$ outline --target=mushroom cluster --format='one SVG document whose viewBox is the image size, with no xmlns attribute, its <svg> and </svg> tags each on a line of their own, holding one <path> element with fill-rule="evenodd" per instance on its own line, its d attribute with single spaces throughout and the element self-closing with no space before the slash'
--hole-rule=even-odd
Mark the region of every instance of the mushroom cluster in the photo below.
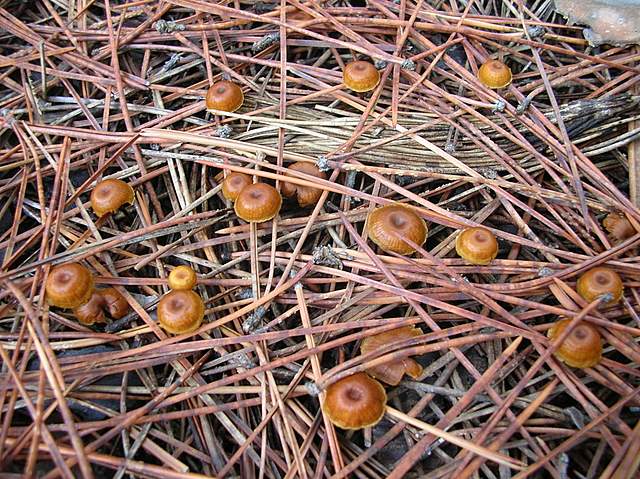
<svg viewBox="0 0 640 479">
<path fill-rule="evenodd" d="M 129 309 L 129 305 L 124 297 L 114 288 L 96 289 L 93 276 L 87 268 L 80 263 L 72 262 L 53 267 L 45 282 L 46 299 L 50 305 L 65 309 L 72 309 L 74 314 L 80 323 L 85 325 L 106 322 L 105 313 L 114 319 L 120 319 L 126 315 Z"/>
<path fill-rule="evenodd" d="M 184 334 L 192 332 L 199 328 L 204 318 L 204 303 L 199 295 L 192 290 L 196 285 L 197 279 L 195 271 L 189 266 L 182 265 L 173 269 L 169 274 L 168 283 L 171 291 L 163 296 L 158 303 L 157 312 L 158 321 L 161 327 L 170 334 Z"/>
</svg>

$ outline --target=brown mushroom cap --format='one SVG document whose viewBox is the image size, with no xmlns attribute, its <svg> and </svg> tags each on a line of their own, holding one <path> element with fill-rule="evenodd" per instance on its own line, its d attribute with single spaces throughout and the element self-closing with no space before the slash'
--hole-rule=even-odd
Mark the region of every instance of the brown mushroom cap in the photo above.
<svg viewBox="0 0 640 479">
<path fill-rule="evenodd" d="M 488 60 L 478 69 L 478 77 L 481 83 L 485 86 L 492 89 L 499 89 L 508 86 L 512 80 L 512 74 L 510 68 L 502 62 L 498 60 Z"/>
<path fill-rule="evenodd" d="M 104 299 L 98 290 L 93 292 L 89 301 L 72 310 L 73 312 L 79 322 L 84 325 L 92 325 L 96 323 L 102 323 L 106 321 L 103 309 L 104 303 Z"/>
<path fill-rule="evenodd" d="M 129 312 L 129 305 L 125 298 L 117 289 L 111 287 L 99 291 L 104 299 L 104 308 L 106 308 L 111 318 L 115 319 L 121 319 Z"/>
<path fill-rule="evenodd" d="M 76 308 L 89 301 L 94 290 L 94 280 L 92 275 L 87 268 L 78 263 L 67 263 L 54 267 L 50 272 L 45 284 L 46 297 L 49 304 L 57 307 L 71 309 Z"/>
<path fill-rule="evenodd" d="M 273 187 L 264 183 L 255 183 L 244 188 L 238 196 L 234 205 L 234 209 L 238 217 L 248 222 L 262 222 L 267 221 L 275 217 L 278 213 L 282 203 L 282 199 L 279 192 Z"/>
<path fill-rule="evenodd" d="M 617 212 L 613 212 L 608 214 L 603 221 L 603 225 L 607 231 L 614 240 L 617 243 L 621 242 L 636 234 L 636 231 L 624 214 Z"/>
<path fill-rule="evenodd" d="M 386 392 L 381 384 L 364 373 L 357 373 L 332 383 L 327 389 L 322 406 L 324 412 L 333 424 L 343 429 L 359 429 L 372 426 L 378 423 L 384 415 L 386 403 Z"/>
<path fill-rule="evenodd" d="M 127 183 L 118 179 L 107 179 L 98 183 L 91 193 L 90 198 L 92 209 L 99 218 L 106 214 L 114 212 L 125 204 L 132 204 L 134 201 L 134 192 L 132 187 Z"/>
<path fill-rule="evenodd" d="M 168 332 L 174 334 L 182 334 L 189 333 L 196 330 L 202 323 L 204 316 L 204 304 L 200 296 L 190 290 L 172 290 L 161 298 L 158 304 L 157 311 L 157 315 L 160 326 Z"/>
<path fill-rule="evenodd" d="M 372 63 L 365 61 L 354 61 L 346 65 L 343 72 L 343 82 L 347 87 L 356 92 L 366 92 L 374 89 L 378 84 L 380 80 L 380 73 Z"/>
<path fill-rule="evenodd" d="M 416 361 L 409 357 L 399 359 L 390 361 L 380 365 L 367 369 L 367 372 L 373 377 L 389 385 L 398 385 L 405 373 L 414 379 L 420 376 L 422 372 L 422 367 Z M 406 326 L 364 338 L 361 344 L 360 349 L 363 355 L 389 346 L 396 343 L 421 335 L 423 331 L 413 326 Z"/>
<path fill-rule="evenodd" d="M 169 287 L 174 290 L 191 290 L 197 284 L 197 277 L 195 271 L 190 266 L 184 265 L 179 265 L 170 272 L 168 279 Z"/>
<path fill-rule="evenodd" d="M 302 208 L 317 203 L 322 194 L 322 190 L 318 188 L 314 188 L 285 181 L 282 184 L 281 189 L 283 196 L 288 198 L 296 196 L 298 203 Z M 298 162 L 289 166 L 288 170 L 296 171 L 322 179 L 326 179 L 326 174 L 320 171 L 316 165 L 305 162 Z"/>
<path fill-rule="evenodd" d="M 595 267 L 584 273 L 577 281 L 577 293 L 584 298 L 587 302 L 591 302 L 604 295 L 611 294 L 611 300 L 605 303 L 612 304 L 619 302 L 623 294 L 623 284 L 619 275 L 614 271 L 607 267 Z"/>
<path fill-rule="evenodd" d="M 368 215 L 367 222 L 367 232 L 370 239 L 384 251 L 407 255 L 412 253 L 416 250 L 402 239 L 407 238 L 420 246 L 424 244 L 426 240 L 428 230 L 425 221 L 410 208 L 400 204 L 392 204 L 375 209 Z"/>
<path fill-rule="evenodd" d="M 580 322 L 569 334 L 554 353 L 557 358 L 565 363 L 569 366 L 577 368 L 585 368 L 592 367 L 600 362 L 602 353 L 602 344 L 601 337 L 596 328 L 586 322 Z M 560 335 L 566 328 L 570 321 L 568 318 L 557 322 L 548 330 L 547 335 L 552 341 Z"/>
<path fill-rule="evenodd" d="M 226 80 L 222 80 L 212 85 L 209 89 L 206 96 L 206 105 L 207 109 L 216 110 L 226 112 L 233 112 L 239 109 L 242 105 L 244 101 L 244 95 L 241 88 L 236 83 Z"/>
<path fill-rule="evenodd" d="M 246 174 L 237 172 L 232 172 L 223 180 L 222 187 L 222 195 L 228 200 L 235 202 L 242 189 L 252 184 L 252 180 L 250 176 Z"/>
<path fill-rule="evenodd" d="M 496 257 L 498 252 L 498 244 L 495 236 L 492 232 L 485 228 L 479 227 L 473 227 L 463 230 L 456 239 L 456 253 L 470 263 L 480 265 L 486 265 Z"/>
</svg>

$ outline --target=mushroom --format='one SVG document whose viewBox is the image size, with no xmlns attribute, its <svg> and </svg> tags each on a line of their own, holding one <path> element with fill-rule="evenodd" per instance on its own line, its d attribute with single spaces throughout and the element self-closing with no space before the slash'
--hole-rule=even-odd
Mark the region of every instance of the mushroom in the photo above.
<svg viewBox="0 0 640 479">
<path fill-rule="evenodd" d="M 235 83 L 227 80 L 223 80 L 213 84 L 209 89 L 206 96 L 206 109 L 228 112 L 233 112 L 239 109 L 242 105 L 244 101 L 244 95 L 241 88 Z"/>
<path fill-rule="evenodd" d="M 118 179 L 106 179 L 97 184 L 91 193 L 90 198 L 92 209 L 99 218 L 108 213 L 113 213 L 125 204 L 132 204 L 134 201 L 134 192 L 132 187 L 127 183 Z"/>
<path fill-rule="evenodd" d="M 380 74 L 373 64 L 366 61 L 353 61 L 345 66 L 343 73 L 343 82 L 347 87 L 356 92 L 366 92 L 374 89 L 378 84 L 380 80 Z"/>
<path fill-rule="evenodd" d="M 554 353 L 557 358 L 565 363 L 569 366 L 577 368 L 585 368 L 592 367 L 600 362 L 602 354 L 602 344 L 601 337 L 596 328 L 586 322 L 582 322 L 574 327 L 567 337 L 561 343 Z M 557 321 L 548 331 L 547 335 L 552 341 L 559 336 L 564 331 L 571 320 L 565 319 Z"/>
<path fill-rule="evenodd" d="M 74 314 L 80 323 L 86 325 L 92 325 L 96 323 L 102 323 L 106 321 L 104 311 L 106 310 L 112 319 L 120 319 L 126 315 L 129 309 L 129 305 L 126 299 L 113 287 L 94 291 L 89 301 L 73 310 Z"/>
<path fill-rule="evenodd" d="M 204 304 L 199 295 L 190 290 L 172 290 L 161 298 L 158 304 L 157 311 L 157 315 L 160 326 L 168 332 L 172 334 L 182 334 L 189 333 L 196 330 L 202 323 L 204 316 Z"/>
<path fill-rule="evenodd" d="M 80 323 L 88 326 L 97 323 L 101 323 L 105 322 L 105 317 L 103 309 L 104 303 L 104 298 L 99 291 L 94 291 L 89 301 L 73 309 L 73 313 Z"/>
<path fill-rule="evenodd" d="M 174 290 L 191 290 L 196 285 L 197 279 L 196 273 L 190 266 L 180 265 L 173 269 L 170 273 L 168 279 L 169 287 Z"/>
<path fill-rule="evenodd" d="M 405 373 L 415 379 L 419 377 L 423 369 L 416 361 L 409 357 L 393 360 L 366 370 L 372 377 L 390 385 L 398 385 Z M 402 341 L 421 335 L 423 331 L 413 326 L 406 326 L 367 337 L 361 343 L 360 350 L 363 355 Z"/>
<path fill-rule="evenodd" d="M 309 206 L 314 204 L 318 201 L 322 194 L 322 189 L 295 184 L 290 182 L 284 181 L 281 188 L 282 193 L 286 198 L 296 197 L 299 205 L 303 207 Z M 322 179 L 326 179 L 325 173 L 321 172 L 318 167 L 313 164 L 305 162 L 298 162 L 289 166 L 288 170 L 300 172 L 312 176 Z"/>
<path fill-rule="evenodd" d="M 234 209 L 237 216 L 245 221 L 258 223 L 267 221 L 275 217 L 278 213 L 282 203 L 282 199 L 280 193 L 273 187 L 264 183 L 256 183 L 248 186 L 243 189 L 238 196 L 234 205 Z"/>
<path fill-rule="evenodd" d="M 104 303 L 103 308 L 106 308 L 110 317 L 114 319 L 121 319 L 129 312 L 129 304 L 124 297 L 119 293 L 117 289 L 112 287 L 100 290 L 100 293 L 104 299 Z"/>
<path fill-rule="evenodd" d="M 636 231 L 624 214 L 617 212 L 613 212 L 608 214 L 603 221 L 603 225 L 607 231 L 616 243 L 622 242 L 636 234 Z"/>
<path fill-rule="evenodd" d="M 495 235 L 487 229 L 482 227 L 471 227 L 463 230 L 457 237 L 455 246 L 457 254 L 471 264 L 481 265 L 485 265 L 492 261 L 497 256 L 498 250 L 498 244 Z"/>
<path fill-rule="evenodd" d="M 332 423 L 343 429 L 359 429 L 373 426 L 379 422 L 384 415 L 386 403 L 386 393 L 383 386 L 377 381 L 366 374 L 361 372 L 339 380 L 329 385 L 322 405 L 322 409 Z"/>
<path fill-rule="evenodd" d="M 92 275 L 87 268 L 78 263 L 66 263 L 53 268 L 46 279 L 45 287 L 46 297 L 49 304 L 60 308 L 71 309 L 79 307 L 89 301 L 94 290 L 94 280 Z"/>
<path fill-rule="evenodd" d="M 478 71 L 478 78 L 483 85 L 492 89 L 500 89 L 509 85 L 512 80 L 512 74 L 510 68 L 505 64 L 499 60 L 491 59 L 481 65 Z"/>
<path fill-rule="evenodd" d="M 580 296 L 588 302 L 592 302 L 598 298 L 609 295 L 611 298 L 603 298 L 604 304 L 613 304 L 618 302 L 622 298 L 623 292 L 623 285 L 620 276 L 614 271 L 607 267 L 595 267 L 584 273 L 577 281 L 577 291 Z"/>
<path fill-rule="evenodd" d="M 367 233 L 371 240 L 383 250 L 387 252 L 394 252 L 400 254 L 407 255 L 414 252 L 415 248 L 406 243 L 403 238 L 409 239 L 414 243 L 421 246 L 425 243 L 428 230 L 425 221 L 410 208 L 398 203 L 396 203 L 378 208 L 372 211 L 367 218 Z"/>
<path fill-rule="evenodd" d="M 237 172 L 232 172 L 225 177 L 222 183 L 222 195 L 228 200 L 235 202 L 242 189 L 252 184 L 252 180 L 250 176 L 246 174 Z"/>
</svg>

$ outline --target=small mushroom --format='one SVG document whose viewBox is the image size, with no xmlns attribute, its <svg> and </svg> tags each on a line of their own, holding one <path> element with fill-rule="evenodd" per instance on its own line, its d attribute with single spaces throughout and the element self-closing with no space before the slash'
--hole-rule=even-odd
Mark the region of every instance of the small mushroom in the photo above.
<svg viewBox="0 0 640 479">
<path fill-rule="evenodd" d="M 499 89 L 504 88 L 510 84 L 512 80 L 512 74 L 510 68 L 502 62 L 498 60 L 492 59 L 482 64 L 478 71 L 478 78 L 483 85 L 492 89 Z"/>
<path fill-rule="evenodd" d="M 106 322 L 103 308 L 104 304 L 104 298 L 99 291 L 94 291 L 89 301 L 73 309 L 73 313 L 80 323 L 88 326 L 97 323 L 101 323 Z"/>
<path fill-rule="evenodd" d="M 132 187 L 127 183 L 118 179 L 107 179 L 98 183 L 91 193 L 90 198 L 92 209 L 99 218 L 108 213 L 112 213 L 116 211 L 125 204 L 132 204 L 134 201 L 134 192 Z"/>
<path fill-rule="evenodd" d="M 603 225 L 616 244 L 622 242 L 636 234 L 636 231 L 624 214 L 617 212 L 613 212 L 608 214 L 603 221 Z"/>
<path fill-rule="evenodd" d="M 584 273 L 577 281 L 577 292 L 585 301 L 590 302 L 603 296 L 610 295 L 610 299 L 604 302 L 607 304 L 613 304 L 618 302 L 622 298 L 623 292 L 623 284 L 619 275 L 614 271 L 607 267 L 595 267 Z"/>
<path fill-rule="evenodd" d="M 596 328 L 586 322 L 582 322 L 576 326 L 572 330 L 555 351 L 555 356 L 569 366 L 577 368 L 587 368 L 592 367 L 600 362 L 602 354 L 602 344 L 601 337 Z M 570 319 L 558 320 L 548 331 L 547 335 L 552 341 L 556 338 L 560 336 L 570 322 Z"/>
<path fill-rule="evenodd" d="M 172 290 L 161 298 L 158 304 L 157 311 L 157 315 L 160 326 L 168 332 L 172 334 L 182 334 L 189 333 L 196 330 L 202 323 L 204 316 L 204 304 L 199 295 L 190 290 Z"/>
<path fill-rule="evenodd" d="M 380 81 L 380 74 L 373 64 L 366 61 L 353 61 L 345 66 L 343 73 L 343 82 L 348 88 L 356 92 L 365 92 L 373 90 L 377 86 Z"/>
<path fill-rule="evenodd" d="M 245 221 L 258 223 L 267 221 L 275 217 L 279 212 L 282 202 L 282 198 L 279 192 L 273 187 L 264 183 L 256 183 L 248 186 L 243 189 L 238 196 L 234 205 L 234 209 L 237 216 Z"/>
<path fill-rule="evenodd" d="M 371 240 L 383 250 L 387 252 L 393 252 L 404 255 L 407 255 L 415 252 L 414 247 L 410 246 L 403 238 L 409 239 L 414 243 L 421 246 L 425 243 L 428 230 L 425 221 L 410 208 L 401 204 L 397 203 L 377 208 L 370 213 L 367 218 L 367 233 Z"/>
<path fill-rule="evenodd" d="M 232 172 L 222 181 L 222 195 L 228 200 L 235 202 L 242 189 L 252 184 L 252 180 L 250 176 L 246 174 L 237 172 Z"/>
<path fill-rule="evenodd" d="M 405 373 L 415 379 L 419 377 L 423 369 L 416 361 L 408 357 L 396 360 L 393 360 L 377 366 L 367 369 L 367 371 L 372 377 L 390 385 L 398 385 Z M 413 326 L 406 326 L 372 336 L 367 337 L 361 342 L 360 350 L 363 355 L 402 341 L 421 335 L 423 331 Z"/>
<path fill-rule="evenodd" d="M 281 188 L 282 193 L 286 198 L 296 197 L 299 205 L 302 207 L 306 207 L 314 204 L 318 201 L 322 194 L 322 189 L 295 184 L 290 182 L 284 181 Z M 317 166 L 313 164 L 305 162 L 298 162 L 289 166 L 288 170 L 300 172 L 312 176 L 322 179 L 326 179 L 325 173 L 321 172 Z"/>
<path fill-rule="evenodd" d="M 191 290 L 196 285 L 197 279 L 196 273 L 191 267 L 184 265 L 179 265 L 170 272 L 168 279 L 169 287 L 174 290 Z"/>
<path fill-rule="evenodd" d="M 383 386 L 365 373 L 357 373 L 332 383 L 327 389 L 322 406 L 324 412 L 333 424 L 343 429 L 359 429 L 373 426 L 379 422 L 384 415 L 387 397 Z"/>
<path fill-rule="evenodd" d="M 47 301 L 51 305 L 67 309 L 71 309 L 79 307 L 89 301 L 94 290 L 94 280 L 92 275 L 88 269 L 79 263 L 66 263 L 53 268 L 46 279 L 45 288 Z"/>
<path fill-rule="evenodd" d="M 129 304 L 119 291 L 111 286 L 110 288 L 100 290 L 100 293 L 104 299 L 104 308 L 106 308 L 110 317 L 114 319 L 121 319 L 129 312 Z"/>
<path fill-rule="evenodd" d="M 244 95 L 241 88 L 236 83 L 225 80 L 212 84 L 207 93 L 205 102 L 207 109 L 228 112 L 234 112 L 240 108 L 244 101 Z"/>
<path fill-rule="evenodd" d="M 468 263 L 479 265 L 485 265 L 492 261 L 497 256 L 498 250 L 498 244 L 495 235 L 487 229 L 482 227 L 471 227 L 463 230 L 456 239 L 456 251 L 460 257 L 464 258 Z"/>
</svg>

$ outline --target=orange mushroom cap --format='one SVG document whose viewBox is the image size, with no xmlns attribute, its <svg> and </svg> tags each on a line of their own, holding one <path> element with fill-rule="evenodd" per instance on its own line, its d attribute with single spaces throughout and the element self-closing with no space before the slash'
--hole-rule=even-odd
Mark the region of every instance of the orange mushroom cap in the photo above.
<svg viewBox="0 0 640 479">
<path fill-rule="evenodd" d="M 498 243 L 494 234 L 486 228 L 480 227 L 471 227 L 463 230 L 456 239 L 456 253 L 470 263 L 480 265 L 485 265 L 492 261 L 497 256 L 498 250 Z"/>
<path fill-rule="evenodd" d="M 91 193 L 90 198 L 92 209 L 99 218 L 106 214 L 114 212 L 125 204 L 132 204 L 134 201 L 134 192 L 132 187 L 127 183 L 118 179 L 107 179 L 98 183 Z"/>
<path fill-rule="evenodd" d="M 333 424 L 343 429 L 359 429 L 372 426 L 378 423 L 384 415 L 386 403 L 386 392 L 381 384 L 364 373 L 357 373 L 332 383 L 327 389 L 322 406 L 324 412 Z"/>
<path fill-rule="evenodd" d="M 174 290 L 190 290 L 197 284 L 197 277 L 195 271 L 190 266 L 184 265 L 179 265 L 170 272 L 168 279 L 169 287 Z"/>
<path fill-rule="evenodd" d="M 389 385 L 398 385 L 405 373 L 414 379 L 418 377 L 422 374 L 422 367 L 416 361 L 409 357 L 399 359 L 390 361 L 380 365 L 367 369 L 367 372 L 373 377 Z M 361 344 L 360 349 L 363 355 L 402 341 L 421 335 L 423 331 L 413 326 L 406 326 L 364 338 Z"/>
<path fill-rule="evenodd" d="M 619 275 L 614 271 L 607 267 L 595 267 L 584 273 L 577 281 L 577 293 L 584 298 L 587 302 L 591 302 L 604 295 L 611 295 L 611 299 L 605 303 L 610 304 L 617 303 L 622 298 L 623 292 L 623 284 Z"/>
<path fill-rule="evenodd" d="M 246 174 L 237 172 L 232 172 L 222 181 L 222 195 L 228 200 L 235 202 L 242 189 L 252 184 L 252 180 L 250 176 Z"/>
<path fill-rule="evenodd" d="M 237 216 L 245 221 L 257 223 L 267 221 L 275 217 L 278 213 L 282 203 L 282 199 L 280 193 L 273 187 L 264 183 L 256 183 L 248 186 L 243 189 L 238 196 L 234 205 L 234 209 Z"/>
<path fill-rule="evenodd" d="M 498 60 L 488 60 L 478 69 L 478 77 L 481 83 L 485 86 L 492 89 L 499 89 L 508 86 L 512 80 L 512 74 L 510 68 L 502 62 Z"/>
<path fill-rule="evenodd" d="M 288 198 L 296 196 L 298 203 L 301 207 L 309 206 L 314 204 L 318 201 L 322 194 L 322 189 L 295 184 L 290 182 L 284 181 L 282 184 L 281 189 L 283 196 Z M 289 166 L 288 170 L 296 171 L 322 179 L 326 179 L 326 174 L 320 171 L 316 165 L 305 162 L 298 162 Z"/>
<path fill-rule="evenodd" d="M 366 61 L 353 61 L 345 66 L 343 73 L 343 82 L 347 87 L 356 92 L 366 92 L 374 89 L 378 84 L 380 80 L 380 74 L 373 64 Z"/>
<path fill-rule="evenodd" d="M 207 109 L 216 110 L 226 112 L 234 112 L 240 108 L 244 101 L 244 95 L 241 88 L 235 83 L 227 80 L 223 80 L 213 84 L 209 89 L 206 96 L 206 105 Z"/>
<path fill-rule="evenodd" d="M 98 290 L 93 292 L 89 301 L 72 310 L 73 312 L 79 322 L 84 325 L 92 325 L 96 323 L 102 323 L 106 321 L 103 309 L 104 303 L 104 299 Z"/>
<path fill-rule="evenodd" d="M 582 322 L 574 328 L 555 351 L 555 356 L 569 366 L 577 368 L 585 368 L 592 367 L 600 362 L 602 354 L 602 344 L 601 337 L 597 329 L 588 323 Z M 570 322 L 570 319 L 558 320 L 548 331 L 547 335 L 552 341 L 559 336 L 566 328 Z"/>
<path fill-rule="evenodd" d="M 384 251 L 407 255 L 412 253 L 416 250 L 402 239 L 406 237 L 421 247 L 426 241 L 428 229 L 425 221 L 410 208 L 406 206 L 397 203 L 378 208 L 374 210 L 368 215 L 367 222 L 367 232 L 370 239 Z"/>
<path fill-rule="evenodd" d="M 100 291 L 100 293 L 104 299 L 104 308 L 106 308 L 110 316 L 114 319 L 121 319 L 129 312 L 129 304 L 121 293 L 117 289 L 110 287 Z"/>
<path fill-rule="evenodd" d="M 617 212 L 613 212 L 608 214 L 603 221 L 603 225 L 607 231 L 615 241 L 617 243 L 625 240 L 636 234 L 636 231 L 624 214 Z"/>
<path fill-rule="evenodd" d="M 49 304 L 62 308 L 72 309 L 76 308 L 89 301 L 94 290 L 94 280 L 92 275 L 87 268 L 78 263 L 66 263 L 53 268 L 47 278 L 45 285 L 46 296 Z"/>
<path fill-rule="evenodd" d="M 204 304 L 199 295 L 190 290 L 172 290 L 161 298 L 158 304 L 157 315 L 160 326 L 168 332 L 174 334 L 182 334 L 189 333 L 196 330 L 202 323 L 204 316 Z"/>
</svg>

